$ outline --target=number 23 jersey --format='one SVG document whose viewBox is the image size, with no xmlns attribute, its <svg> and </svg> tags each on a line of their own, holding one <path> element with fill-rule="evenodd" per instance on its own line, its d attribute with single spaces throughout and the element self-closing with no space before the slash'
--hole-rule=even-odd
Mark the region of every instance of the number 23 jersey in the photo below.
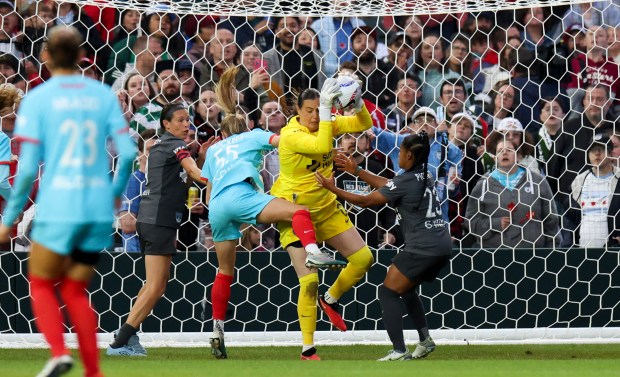
<svg viewBox="0 0 620 377">
<path fill-rule="evenodd" d="M 446 255 L 451 254 L 451 238 L 448 225 L 443 219 L 441 207 L 431 174 L 427 171 L 426 187 L 424 187 L 424 168 L 416 168 L 395 177 L 379 190 L 397 210 L 402 231 L 405 239 L 404 250 L 409 252 L 431 256 Z"/>
</svg>

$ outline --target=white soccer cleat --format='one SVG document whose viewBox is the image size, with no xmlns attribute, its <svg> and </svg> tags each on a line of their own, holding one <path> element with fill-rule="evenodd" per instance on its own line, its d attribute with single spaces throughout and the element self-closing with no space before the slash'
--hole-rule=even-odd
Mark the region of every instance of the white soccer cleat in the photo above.
<svg viewBox="0 0 620 377">
<path fill-rule="evenodd" d="M 325 253 L 320 252 L 318 253 L 308 253 L 305 262 L 305 266 L 308 268 L 317 268 L 340 269 L 345 268 L 348 262 L 341 261 L 333 258 Z"/>
<path fill-rule="evenodd" d="M 62 356 L 51 358 L 46 364 L 43 369 L 36 377 L 56 377 L 66 373 L 73 367 L 73 359 L 71 355 L 62 355 Z"/>
<path fill-rule="evenodd" d="M 218 325 L 216 320 L 214 324 L 213 334 L 209 341 L 211 346 L 211 354 L 217 359 L 227 359 L 227 353 L 224 340 L 224 332 L 222 328 Z"/>
<path fill-rule="evenodd" d="M 436 349 L 436 345 L 430 336 L 429 338 L 421 342 L 418 342 L 414 351 L 406 360 L 416 359 L 420 359 L 425 357 Z"/>
<path fill-rule="evenodd" d="M 379 359 L 376 361 L 401 361 L 405 359 L 406 357 L 410 355 L 408 349 L 406 349 L 405 352 L 401 352 L 393 350 L 390 350 L 386 356 Z"/>
</svg>

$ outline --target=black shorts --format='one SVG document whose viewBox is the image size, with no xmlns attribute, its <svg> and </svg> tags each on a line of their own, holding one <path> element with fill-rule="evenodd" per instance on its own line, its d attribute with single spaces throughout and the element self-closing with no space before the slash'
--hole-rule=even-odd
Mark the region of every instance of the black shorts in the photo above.
<svg viewBox="0 0 620 377">
<path fill-rule="evenodd" d="M 177 235 L 177 229 L 173 228 L 137 222 L 136 227 L 137 233 L 139 237 L 141 252 L 144 255 L 176 255 L 177 253 L 176 245 Z"/>
<path fill-rule="evenodd" d="M 400 251 L 392 260 L 392 262 L 397 269 L 411 281 L 416 283 L 427 282 L 433 282 L 439 273 L 450 261 L 450 255 L 430 256 L 403 251 Z"/>
</svg>

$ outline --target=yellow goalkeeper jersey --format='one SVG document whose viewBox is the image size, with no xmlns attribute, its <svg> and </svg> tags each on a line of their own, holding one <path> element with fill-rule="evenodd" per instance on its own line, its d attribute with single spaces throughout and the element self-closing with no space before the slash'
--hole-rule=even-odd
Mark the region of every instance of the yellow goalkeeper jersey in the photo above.
<svg viewBox="0 0 620 377">
<path fill-rule="evenodd" d="M 278 177 L 271 190 L 272 195 L 303 205 L 317 209 L 326 206 L 336 199 L 335 195 L 328 190 L 318 186 L 313 173 L 317 171 L 328 178 L 333 172 L 333 160 L 334 136 L 346 133 L 361 132 L 368 129 L 372 126 L 372 119 L 367 109 L 364 106 L 358 114 L 350 116 L 335 116 L 334 121 L 322 121 L 319 126 L 319 130 L 311 133 L 308 128 L 299 124 L 297 117 L 293 117 L 281 131 L 279 144 L 280 172 Z"/>
</svg>

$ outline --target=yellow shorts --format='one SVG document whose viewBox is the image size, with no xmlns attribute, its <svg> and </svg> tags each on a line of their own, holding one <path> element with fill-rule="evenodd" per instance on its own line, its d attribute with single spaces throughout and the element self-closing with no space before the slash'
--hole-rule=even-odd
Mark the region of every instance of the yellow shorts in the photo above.
<svg viewBox="0 0 620 377">
<path fill-rule="evenodd" d="M 315 227 L 317 242 L 321 242 L 325 240 L 329 239 L 346 231 L 354 226 L 348 216 L 346 211 L 339 201 L 335 200 L 325 206 L 317 208 L 310 207 L 311 218 Z M 294 233 L 290 222 L 280 222 L 276 225 L 280 233 L 280 242 L 283 248 L 285 248 L 292 243 L 300 240 Z"/>
</svg>

